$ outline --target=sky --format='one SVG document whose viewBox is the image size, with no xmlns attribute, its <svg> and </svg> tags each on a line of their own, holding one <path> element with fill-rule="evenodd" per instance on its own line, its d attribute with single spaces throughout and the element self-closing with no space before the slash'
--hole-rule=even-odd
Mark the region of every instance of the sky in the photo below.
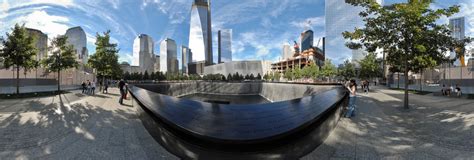
<svg viewBox="0 0 474 160">
<path fill-rule="evenodd" d="M 4 36 L 6 32 L 10 32 L 15 23 L 24 23 L 27 27 L 41 30 L 51 38 L 65 33 L 67 29 L 71 27 L 80 26 L 86 31 L 87 37 L 89 54 L 93 54 L 95 50 L 95 36 L 97 32 L 101 33 L 111 29 L 112 42 L 117 43 L 120 49 L 120 62 L 125 61 L 131 63 L 133 41 L 138 34 L 148 34 L 155 40 L 155 54 L 159 55 L 159 42 L 166 38 L 174 39 L 178 46 L 188 45 L 190 13 L 192 0 L 0 0 L 0 36 Z M 314 42 L 316 46 L 319 39 L 325 35 L 325 15 L 324 0 L 213 0 L 211 4 L 214 58 L 217 62 L 217 30 L 222 29 L 233 29 L 232 48 L 234 60 L 264 60 L 277 61 L 281 56 L 282 45 L 299 39 L 300 32 L 308 28 L 314 31 Z M 466 35 L 474 36 L 474 0 L 439 0 L 432 6 L 436 8 L 445 7 L 455 4 L 461 5 L 461 12 L 454 16 L 466 16 Z M 401 2 L 401 0 L 385 0 L 386 4 Z M 439 23 L 447 23 L 447 19 L 442 19 Z M 181 59 L 180 52 L 177 59 Z M 336 64 L 343 62 L 335 61 Z"/>
</svg>

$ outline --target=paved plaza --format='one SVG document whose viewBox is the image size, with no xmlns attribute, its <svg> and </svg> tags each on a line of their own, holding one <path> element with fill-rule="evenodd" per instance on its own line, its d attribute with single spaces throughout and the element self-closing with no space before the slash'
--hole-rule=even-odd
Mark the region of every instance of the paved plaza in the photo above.
<svg viewBox="0 0 474 160">
<path fill-rule="evenodd" d="M 114 87 L 109 94 L 98 94 L 94 96 L 84 95 L 77 91 L 59 96 L 50 97 L 10 100 L 0 100 L 0 159 L 139 159 L 177 159 L 157 143 L 148 133 L 137 116 L 129 100 L 125 101 L 125 106 L 118 105 L 118 90 Z M 474 100 L 463 99 L 434 96 L 410 95 L 411 109 L 407 110 L 401 109 L 403 92 L 379 88 L 375 88 L 367 95 L 360 93 L 357 102 L 357 116 L 350 119 L 342 118 L 337 127 L 323 144 L 303 159 L 469 159 L 474 159 Z"/>
<path fill-rule="evenodd" d="M 337 127 L 321 146 L 302 159 L 421 159 L 431 160 L 442 159 L 474 159 L 474 100 L 461 99 L 436 96 L 424 96 L 411 94 L 410 99 L 411 109 L 407 110 L 402 109 L 403 92 L 376 87 L 372 92 L 366 95 L 360 92 L 356 104 L 357 109 L 356 116 L 350 119 L 346 118 L 342 118 Z"/>
<path fill-rule="evenodd" d="M 131 107 L 131 101 L 127 100 L 123 106 L 118 104 L 118 89 L 112 88 L 110 94 L 98 94 L 95 96 L 90 96 L 82 94 L 78 91 L 59 96 L 42 98 L 36 98 L 16 100 L 0 100 L 0 159 L 12 159 L 16 158 L 23 159 L 137 159 L 177 159 L 157 143 L 148 133 L 135 113 L 135 109 Z"/>
</svg>

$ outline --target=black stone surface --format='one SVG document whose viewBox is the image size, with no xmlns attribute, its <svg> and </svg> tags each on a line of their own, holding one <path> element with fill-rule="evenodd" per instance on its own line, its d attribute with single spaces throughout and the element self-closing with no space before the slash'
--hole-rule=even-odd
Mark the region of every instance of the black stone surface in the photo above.
<svg viewBox="0 0 474 160">
<path fill-rule="evenodd" d="M 315 122 L 327 112 L 329 108 L 340 101 L 344 96 L 346 92 L 341 89 L 335 89 L 313 96 L 309 96 L 293 100 L 274 103 L 242 105 L 227 105 L 210 103 L 181 99 L 165 95 L 154 93 L 147 90 L 136 87 L 131 87 L 131 93 L 143 106 L 157 117 L 174 128 L 189 135 L 216 143 L 229 144 L 247 144 L 262 143 L 276 140 L 301 130 Z"/>
<path fill-rule="evenodd" d="M 194 93 L 196 94 L 191 94 L 179 97 L 179 98 L 184 99 L 199 101 L 211 103 L 224 104 L 255 104 L 270 103 L 270 101 L 259 95 L 228 95 L 216 94 L 212 94 Z"/>
</svg>

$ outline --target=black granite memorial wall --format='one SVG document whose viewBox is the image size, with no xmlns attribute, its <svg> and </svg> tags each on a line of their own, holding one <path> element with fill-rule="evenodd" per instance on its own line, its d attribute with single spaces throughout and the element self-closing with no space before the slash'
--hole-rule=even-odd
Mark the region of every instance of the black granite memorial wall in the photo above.
<svg viewBox="0 0 474 160">
<path fill-rule="evenodd" d="M 243 105 L 232 105 L 202 102 L 178 98 L 144 89 L 139 86 L 130 86 L 130 92 L 133 98 L 133 104 L 137 109 L 141 120 L 151 135 L 170 152 L 183 159 L 294 159 L 299 158 L 309 153 L 322 143 L 336 125 L 338 120 L 341 115 L 342 107 L 347 104 L 348 95 L 343 87 L 334 85 L 330 89 L 305 96 L 305 91 L 300 98 L 271 103 Z M 306 88 L 308 85 L 302 87 L 302 84 L 285 84 L 263 83 L 262 86 L 269 85 L 277 91 L 277 86 L 291 88 L 292 86 Z M 205 84 L 212 88 L 213 83 L 209 82 Z M 271 92 L 270 88 L 265 92 Z M 144 88 L 150 89 L 150 86 Z M 185 90 L 190 90 L 180 87 Z"/>
</svg>

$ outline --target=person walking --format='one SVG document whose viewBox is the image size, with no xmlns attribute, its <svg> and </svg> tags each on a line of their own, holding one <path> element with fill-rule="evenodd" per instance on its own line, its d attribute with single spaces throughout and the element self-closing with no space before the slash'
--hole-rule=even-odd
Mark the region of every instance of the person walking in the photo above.
<svg viewBox="0 0 474 160">
<path fill-rule="evenodd" d="M 348 89 L 349 93 L 349 100 L 348 109 L 346 113 L 345 117 L 349 118 L 355 115 L 355 109 L 356 93 L 356 87 L 355 89 L 356 83 L 354 79 L 350 80 L 350 84 L 347 86 L 345 87 Z"/>
<path fill-rule="evenodd" d="M 120 91 L 120 95 L 119 102 L 122 106 L 123 104 L 123 100 L 125 96 L 125 92 L 124 87 L 125 87 L 125 83 L 123 79 L 121 79 L 118 83 L 118 87 Z"/>
</svg>

